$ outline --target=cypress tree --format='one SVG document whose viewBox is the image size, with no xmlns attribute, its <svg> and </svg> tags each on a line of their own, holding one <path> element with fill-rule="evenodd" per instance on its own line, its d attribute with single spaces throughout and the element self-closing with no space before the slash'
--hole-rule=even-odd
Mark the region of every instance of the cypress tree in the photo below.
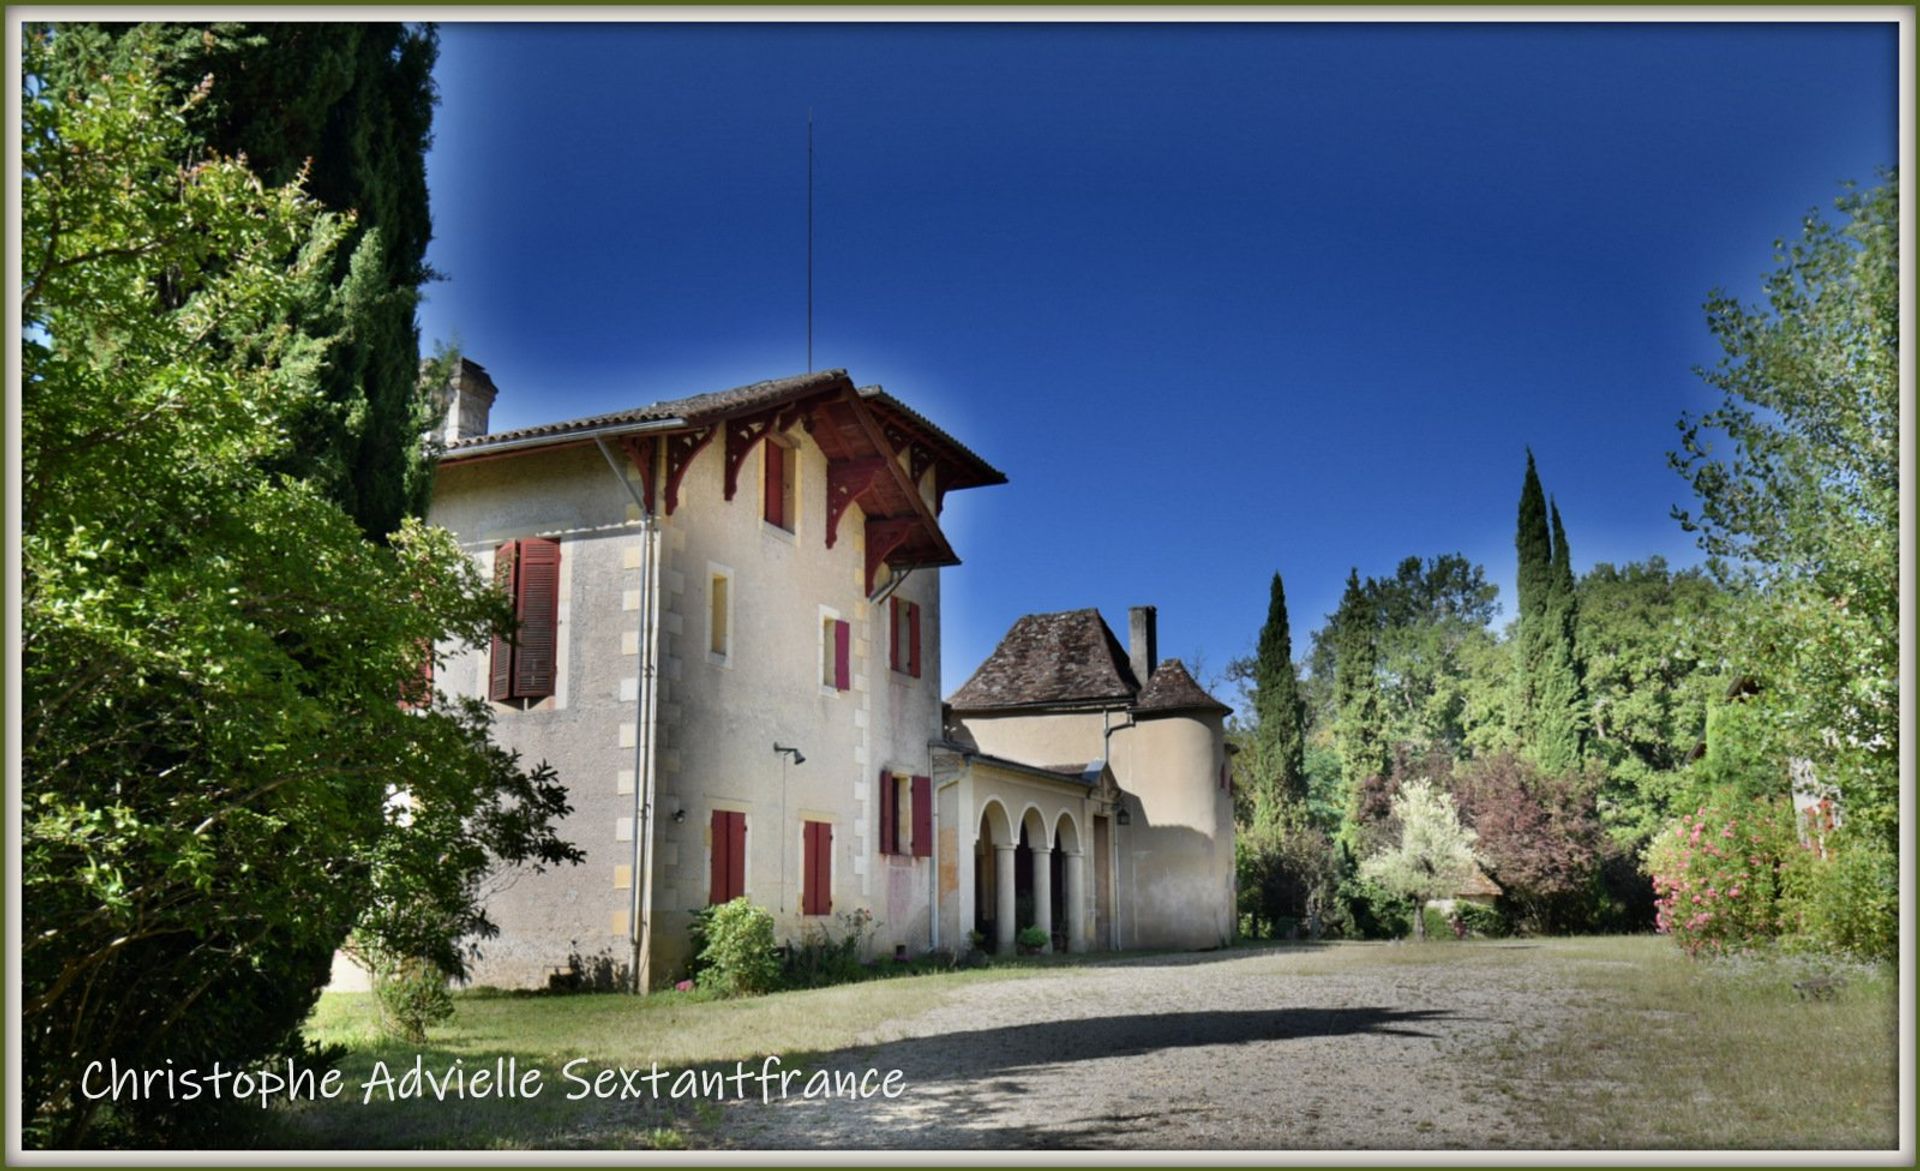
<svg viewBox="0 0 1920 1171">
<path fill-rule="evenodd" d="M 265 470 L 312 481 L 348 511 L 369 537 L 384 538 L 407 516 L 425 512 L 432 470 L 419 442 L 433 409 L 421 383 L 416 311 L 420 287 L 433 276 L 424 259 L 431 232 L 424 161 L 436 99 L 431 72 L 438 53 L 433 26 L 380 23 L 221 23 L 145 25 L 139 37 L 126 25 L 63 24 L 50 61 L 49 83 L 80 87 L 103 70 L 123 71 L 137 53 L 184 103 L 209 78 L 204 94 L 188 107 L 189 124 L 206 149 L 224 156 L 244 155 L 249 168 L 267 184 L 281 185 L 305 173 L 306 193 L 331 210 L 354 213 L 354 226 L 334 254 L 330 296 L 289 308 L 289 324 L 295 331 L 331 338 L 318 397 L 289 422 L 291 443 Z"/>
<path fill-rule="evenodd" d="M 1260 769 L 1254 795 L 1256 821 L 1277 822 L 1283 810 L 1304 811 L 1307 795 L 1304 755 L 1305 743 L 1305 705 L 1291 651 L 1290 627 L 1281 575 L 1277 571 L 1272 577 L 1268 618 L 1260 633 L 1254 667 L 1255 689 L 1254 703 L 1258 724 L 1255 740 Z"/>
<path fill-rule="evenodd" d="M 1512 691 L 1509 716 L 1516 739 L 1524 746 L 1531 746 L 1538 740 L 1540 695 L 1545 662 L 1553 651 L 1547 615 L 1555 578 L 1554 547 L 1548 508 L 1530 449 L 1519 504 L 1516 536 L 1518 617 L 1514 633 L 1515 648 Z"/>
<path fill-rule="evenodd" d="M 1358 792 L 1367 778 L 1384 772 L 1388 763 L 1381 698 L 1377 676 L 1378 655 L 1375 606 L 1360 584 L 1356 569 L 1351 571 L 1335 620 L 1335 740 L 1341 762 L 1343 782 L 1351 795 Z"/>
<path fill-rule="evenodd" d="M 1583 755 L 1587 727 L 1583 671 L 1577 652 L 1578 602 L 1567 539 L 1556 504 L 1550 504 L 1552 546 L 1550 589 L 1541 621 L 1539 644 L 1543 651 L 1534 681 L 1535 721 L 1531 751 L 1537 763 L 1546 771 L 1558 775 L 1578 766 Z"/>
</svg>

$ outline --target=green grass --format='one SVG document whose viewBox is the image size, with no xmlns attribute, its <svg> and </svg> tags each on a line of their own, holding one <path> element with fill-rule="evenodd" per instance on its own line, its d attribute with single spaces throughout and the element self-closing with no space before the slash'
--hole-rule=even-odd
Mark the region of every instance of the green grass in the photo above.
<svg viewBox="0 0 1920 1171">
<path fill-rule="evenodd" d="M 1540 1146 L 1595 1149 L 1890 1149 L 1898 1146 L 1898 986 L 1891 966 L 1835 965 L 1790 957 L 1690 961 L 1668 940 L 1649 936 L 1545 941 L 1545 957 L 1566 968 L 1565 982 L 1582 1005 L 1582 1020 L 1562 1038 L 1515 1038 L 1499 1064 L 1515 1095 L 1538 1118 Z M 1823 970 L 1835 970 L 1846 982 L 1830 1000 L 1803 997 L 1793 984 Z"/>
<path fill-rule="evenodd" d="M 345 1045 L 349 1055 L 341 1064 L 346 1090 L 338 1099 L 300 1104 L 279 1112 L 261 1139 L 263 1145 L 324 1148 L 368 1147 L 486 1149 L 602 1147 L 676 1149 L 697 1141 L 713 1116 L 686 1105 L 628 1100 L 568 1101 L 561 1067 L 578 1057 L 597 1067 L 689 1068 L 747 1060 L 755 1068 L 766 1054 L 780 1054 L 789 1065 L 804 1064 L 806 1055 L 843 1048 L 859 1033 L 932 1009 L 962 986 L 1032 974 L 1033 968 L 998 968 L 925 977 L 909 977 L 739 1000 L 712 1000 L 672 992 L 640 999 L 618 994 L 537 996 L 473 993 L 456 996 L 457 1012 L 448 1026 L 432 1028 L 428 1044 L 414 1047 L 382 1035 L 374 998 L 368 993 L 325 992 L 309 1023 L 308 1035 L 319 1043 Z M 417 1054 L 436 1077 L 458 1060 L 468 1071 L 513 1057 L 521 1070 L 540 1068 L 544 1089 L 538 1097 L 387 1101 L 383 1093 L 366 1103 L 360 1090 L 382 1061 L 394 1077 L 413 1068 Z"/>
</svg>

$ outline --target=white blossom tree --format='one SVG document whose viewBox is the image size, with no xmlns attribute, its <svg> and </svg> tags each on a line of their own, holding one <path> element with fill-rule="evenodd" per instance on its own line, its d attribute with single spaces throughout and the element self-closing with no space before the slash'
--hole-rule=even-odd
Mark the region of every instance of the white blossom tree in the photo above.
<svg viewBox="0 0 1920 1171">
<path fill-rule="evenodd" d="M 1392 799 L 1392 815 L 1401 827 L 1399 845 L 1379 851 L 1360 865 L 1360 876 L 1416 903 L 1413 919 L 1416 938 L 1425 939 L 1424 908 L 1427 900 L 1456 894 L 1473 875 L 1479 862 L 1474 847 L 1478 836 L 1473 829 L 1462 825 L 1451 796 L 1434 788 L 1429 781 L 1421 780 L 1407 784 Z"/>
</svg>

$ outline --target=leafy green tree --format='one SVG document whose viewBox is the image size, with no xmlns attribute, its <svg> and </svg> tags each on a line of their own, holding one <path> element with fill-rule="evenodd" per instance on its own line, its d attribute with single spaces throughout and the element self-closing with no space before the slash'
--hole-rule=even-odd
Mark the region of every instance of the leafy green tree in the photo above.
<svg viewBox="0 0 1920 1171">
<path fill-rule="evenodd" d="M 1671 571 L 1663 558 L 1621 566 L 1599 562 L 1579 582 L 1578 650 L 1585 665 L 1590 750 L 1607 775 L 1598 799 L 1601 817 L 1613 839 L 1623 848 L 1638 850 L 1681 808 L 1692 783 L 1686 770 L 1697 749 L 1706 740 L 1708 711 L 1727 691 L 1724 656 L 1726 595 L 1702 569 Z"/>
<path fill-rule="evenodd" d="M 1413 920 L 1415 938 L 1425 938 L 1423 907 L 1428 900 L 1456 895 L 1472 877 L 1477 864 L 1475 831 L 1462 825 L 1451 796 L 1424 779 L 1408 782 L 1392 799 L 1393 815 L 1401 830 L 1398 844 L 1367 857 L 1360 865 L 1360 876 L 1414 903 Z"/>
<path fill-rule="evenodd" d="M 1715 368 L 1700 373 L 1723 399 L 1707 413 L 1682 417 L 1680 449 L 1670 459 L 1697 497 L 1697 508 L 1675 508 L 1676 519 L 1698 536 L 1714 574 L 1740 594 L 1733 644 L 1737 671 L 1754 675 L 1761 685 L 1754 699 L 1790 754 L 1810 761 L 1821 780 L 1838 786 L 1849 822 L 1880 834 L 1889 850 L 1897 846 L 1899 778 L 1900 223 L 1896 174 L 1888 171 L 1879 185 L 1864 191 L 1850 187 L 1837 199 L 1838 220 L 1810 211 L 1795 242 L 1775 242 L 1777 269 L 1765 279 L 1765 305 L 1747 306 L 1725 291 L 1714 291 L 1706 305 L 1708 323 L 1724 354 Z"/>
<path fill-rule="evenodd" d="M 314 407 L 336 338 L 288 324 L 331 288 L 332 256 L 353 227 L 291 186 L 262 186 L 239 161 L 198 151 L 190 120 L 210 88 L 180 101 L 138 66 L 103 73 L 87 84 L 44 85 L 53 38 L 43 25 L 24 33 L 21 556 L 21 1094 L 29 1142 L 68 1146 L 86 1140 L 102 1106 L 73 1092 L 87 1061 L 151 1068 L 247 1064 L 293 1050 L 337 949 L 356 927 L 458 975 L 473 941 L 490 933 L 477 883 L 494 866 L 561 863 L 581 856 L 553 833 L 569 806 L 549 769 L 528 770 L 490 743 L 487 705 L 426 693 L 421 661 L 504 630 L 511 614 L 446 532 L 407 520 L 379 545 L 315 484 L 259 471 L 286 453 L 290 421 Z M 128 1141 L 165 1141 L 208 1115 L 123 1100 L 111 1118 Z"/>
<path fill-rule="evenodd" d="M 1384 770 L 1390 748 L 1385 733 L 1377 668 L 1378 657 L 1376 612 L 1362 589 L 1356 568 L 1352 570 L 1338 610 L 1333 618 L 1331 642 L 1335 651 L 1333 700 L 1336 741 L 1341 759 L 1343 781 L 1350 791 L 1366 778 Z"/>
<path fill-rule="evenodd" d="M 325 362 L 313 375 L 321 392 L 291 407 L 281 420 L 292 440 L 267 458 L 267 468 L 314 484 L 348 510 L 368 536 L 383 540 L 407 516 L 423 516 L 431 484 L 431 462 L 418 441 L 435 409 L 420 380 L 416 311 L 421 286 L 433 276 L 424 260 L 431 233 L 424 158 L 431 138 L 437 37 L 432 27 L 374 22 L 221 22 L 128 25 L 62 24 L 40 67 L 51 92 L 85 92 L 108 74 L 152 70 L 175 103 L 192 95 L 182 156 L 243 156 L 254 174 L 273 187 L 300 181 L 308 198 L 352 218 L 341 220 L 342 239 L 325 255 L 325 283 L 282 307 L 290 330 L 333 338 Z"/>
</svg>

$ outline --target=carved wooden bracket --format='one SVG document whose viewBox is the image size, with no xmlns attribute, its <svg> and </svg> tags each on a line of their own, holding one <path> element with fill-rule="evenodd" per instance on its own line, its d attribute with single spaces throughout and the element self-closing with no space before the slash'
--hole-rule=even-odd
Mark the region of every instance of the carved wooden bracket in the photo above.
<svg viewBox="0 0 1920 1171">
<path fill-rule="evenodd" d="M 867 593 L 872 594 L 877 568 L 921 526 L 918 517 L 908 517 L 870 519 L 866 525 L 865 539 Z"/>
<path fill-rule="evenodd" d="M 665 511 L 670 516 L 677 508 L 679 487 L 693 459 L 714 437 L 717 428 L 709 426 L 698 431 L 678 433 L 666 437 L 666 466 Z"/>
<path fill-rule="evenodd" d="M 642 482 L 642 494 L 648 514 L 656 512 L 655 493 L 654 460 L 655 445 L 652 437 L 623 436 L 618 441 L 639 474 Z"/>
<path fill-rule="evenodd" d="M 826 545 L 830 549 L 836 544 L 838 523 L 848 507 L 861 495 L 871 488 L 879 476 L 884 473 L 886 460 L 880 455 L 851 460 L 837 460 L 829 463 L 827 480 Z"/>
<path fill-rule="evenodd" d="M 775 409 L 753 415 L 730 419 L 725 422 L 724 500 L 731 501 L 736 493 L 739 470 L 746 459 L 765 436 L 779 429 L 781 410 Z"/>
</svg>

